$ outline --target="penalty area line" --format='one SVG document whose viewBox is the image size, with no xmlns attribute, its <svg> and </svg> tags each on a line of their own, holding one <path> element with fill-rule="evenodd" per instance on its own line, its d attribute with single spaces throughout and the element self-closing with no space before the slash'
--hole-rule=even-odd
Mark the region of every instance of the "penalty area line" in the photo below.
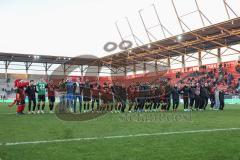
<svg viewBox="0 0 240 160">
<path fill-rule="evenodd" d="M 19 145 L 36 144 L 54 143 L 66 142 L 83 141 L 93 140 L 108 139 L 118 139 L 123 138 L 140 137 L 154 136 L 165 135 L 183 134 L 199 133 L 212 132 L 229 131 L 240 130 L 240 128 L 225 128 L 223 129 L 211 129 L 197 130 L 179 131 L 168 132 L 150 133 L 137 134 L 125 135 L 112 136 L 98 137 L 90 137 L 82 138 L 64 139 L 49 140 L 37 141 L 32 141 L 20 142 L 16 142 L 0 143 L 0 146 L 14 146 Z"/>
</svg>

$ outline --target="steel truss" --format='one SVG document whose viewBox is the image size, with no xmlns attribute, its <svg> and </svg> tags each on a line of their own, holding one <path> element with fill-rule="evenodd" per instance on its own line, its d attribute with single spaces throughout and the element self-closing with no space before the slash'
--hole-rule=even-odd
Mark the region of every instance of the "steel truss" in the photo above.
<svg viewBox="0 0 240 160">
<path fill-rule="evenodd" d="M 122 52 L 118 53 L 119 55 L 122 53 L 122 56 L 118 56 L 118 59 L 113 57 L 117 55 L 112 55 L 102 58 L 102 62 L 109 64 L 114 64 L 116 68 L 120 67 L 127 64 L 136 64 L 141 63 L 147 61 L 158 61 L 162 62 L 161 59 L 167 59 L 168 64 L 164 62 L 163 65 L 170 66 L 176 61 L 182 63 L 185 68 L 185 61 L 190 62 L 192 61 L 186 61 L 191 58 L 198 61 L 200 66 L 203 58 L 207 55 L 202 56 L 201 53 L 203 51 L 215 57 L 220 55 L 212 53 L 212 50 L 205 49 L 204 45 L 201 47 L 197 47 L 196 44 L 202 44 L 206 42 L 214 44 L 220 48 L 224 47 L 228 50 L 232 50 L 238 54 L 240 54 L 239 50 L 233 48 L 225 43 L 217 41 L 221 38 L 225 39 L 230 36 L 235 36 L 240 37 L 240 29 L 232 31 L 219 25 L 213 25 L 209 18 L 204 14 L 199 5 L 197 0 L 194 0 L 195 4 L 195 9 L 192 11 L 183 15 L 179 15 L 175 1 L 171 0 L 174 11 L 183 34 L 187 31 L 197 39 L 189 42 L 177 41 L 173 35 L 162 22 L 157 10 L 155 4 L 151 5 L 156 17 L 158 21 L 158 25 L 148 27 L 142 15 L 144 10 L 139 10 L 138 14 L 139 14 L 144 30 L 149 42 L 148 44 L 144 44 L 138 37 L 134 32 L 134 30 L 126 16 L 125 21 L 126 19 L 131 34 L 126 36 L 127 37 L 131 36 L 134 40 L 135 44 L 138 47 Z M 197 12 L 204 31 L 207 25 L 211 25 L 215 27 L 216 29 L 221 31 L 221 34 L 216 35 L 212 36 L 203 36 L 195 32 L 184 22 L 182 18 L 193 14 Z M 165 46 L 155 43 L 158 39 L 150 30 L 155 27 L 160 27 L 162 32 L 163 38 L 167 38 L 167 34 L 173 37 L 168 38 L 177 43 L 176 45 L 172 46 Z M 227 0 L 223 0 L 225 8 L 226 14 L 228 15 L 228 19 L 231 19 L 230 13 L 232 13 L 235 17 L 240 18 L 237 14 L 230 6 Z M 192 56 L 196 53 L 188 54 L 186 52 L 180 52 L 178 48 L 184 48 L 182 47 L 195 49 L 200 55 L 197 57 Z M 116 27 L 122 41 L 126 39 L 123 37 L 118 25 L 118 22 L 116 22 Z M 143 52 L 140 54 L 133 53 L 135 49 L 136 50 L 139 49 Z M 163 52 L 169 52 L 169 56 L 166 56 L 160 53 Z M 180 56 L 176 57 L 172 57 L 171 54 L 176 53 Z M 219 49 L 221 57 L 226 51 L 225 49 L 222 53 L 220 49 Z M 156 56 L 155 58 L 149 57 L 152 55 Z M 182 61 L 178 60 L 182 55 Z M 142 61 L 138 61 L 139 58 L 142 58 Z M 234 23 L 234 18 L 231 22 Z M 149 48 L 143 46 L 150 46 Z M 143 45 L 141 47 L 139 43 Z M 127 56 L 123 53 L 127 53 Z M 154 48 L 159 48 L 157 49 L 151 49 Z M 111 61 L 108 60 L 111 59 Z"/>
</svg>

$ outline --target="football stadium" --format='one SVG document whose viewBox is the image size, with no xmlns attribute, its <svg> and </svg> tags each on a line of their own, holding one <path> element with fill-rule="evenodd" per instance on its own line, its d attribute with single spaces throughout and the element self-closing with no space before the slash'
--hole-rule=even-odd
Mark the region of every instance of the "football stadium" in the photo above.
<svg viewBox="0 0 240 160">
<path fill-rule="evenodd" d="M 165 160 L 201 160 L 205 159 L 214 160 L 240 160 L 240 16 L 240 0 L 234 0 L 124 0 L 120 1 L 102 0 L 43 0 L 39 1 L 29 0 L 0 0 L 0 36 L 0 160 L 43 160 L 48 159 L 67 160 L 71 159 L 90 160 L 111 160 L 115 159 L 138 160 L 150 160 L 154 159 Z"/>
</svg>

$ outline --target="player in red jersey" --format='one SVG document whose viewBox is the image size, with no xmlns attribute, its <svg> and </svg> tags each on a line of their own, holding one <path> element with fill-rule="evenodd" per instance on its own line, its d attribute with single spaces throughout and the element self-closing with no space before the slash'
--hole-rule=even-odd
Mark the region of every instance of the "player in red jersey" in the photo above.
<svg viewBox="0 0 240 160">
<path fill-rule="evenodd" d="M 112 89 L 113 87 L 114 101 L 115 110 L 116 114 L 118 112 L 120 112 L 122 106 L 121 102 L 121 98 L 120 94 L 121 90 L 121 86 L 120 86 L 119 82 L 117 82 L 113 84 Z"/>
<path fill-rule="evenodd" d="M 167 104 L 166 95 L 166 91 L 165 87 L 166 86 L 162 87 L 162 92 L 160 96 L 161 102 L 162 102 L 161 111 L 163 111 L 163 112 L 167 110 Z"/>
<path fill-rule="evenodd" d="M 100 111 L 105 111 L 105 110 L 107 107 L 108 100 L 107 102 L 108 99 L 107 98 L 108 86 L 106 82 L 102 85 L 104 86 L 101 88 L 101 97 L 102 103 L 100 109 Z"/>
<path fill-rule="evenodd" d="M 112 84 L 108 84 L 107 91 L 107 111 L 113 111 L 113 107 L 114 97 L 114 89 Z"/>
<path fill-rule="evenodd" d="M 53 82 L 53 80 L 50 80 L 49 84 L 47 86 L 48 95 L 49 105 L 50 113 L 55 113 L 53 112 L 55 100 L 55 91 L 57 88 L 57 87 Z"/>
</svg>

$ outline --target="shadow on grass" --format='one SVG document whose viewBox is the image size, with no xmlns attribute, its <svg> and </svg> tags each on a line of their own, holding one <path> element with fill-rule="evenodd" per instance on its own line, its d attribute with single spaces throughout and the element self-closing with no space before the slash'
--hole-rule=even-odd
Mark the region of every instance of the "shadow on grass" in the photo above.
<svg viewBox="0 0 240 160">
<path fill-rule="evenodd" d="M 59 104 L 55 107 L 55 113 L 57 118 L 64 121 L 87 121 L 102 117 L 103 116 L 107 114 L 107 112 L 99 112 L 93 111 L 95 112 L 78 113 L 74 113 L 70 112 L 68 108 L 65 106 L 63 106 Z"/>
</svg>

